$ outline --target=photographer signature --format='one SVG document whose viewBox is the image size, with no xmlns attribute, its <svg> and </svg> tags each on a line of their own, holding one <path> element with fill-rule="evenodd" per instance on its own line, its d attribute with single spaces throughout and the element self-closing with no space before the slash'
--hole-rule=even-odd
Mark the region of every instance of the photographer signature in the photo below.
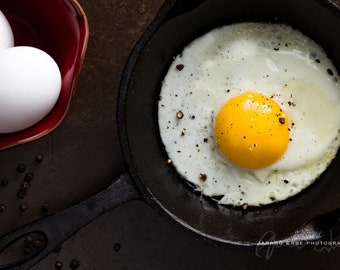
<svg viewBox="0 0 340 270">
<path fill-rule="evenodd" d="M 340 241 L 333 240 L 332 231 L 330 231 L 330 235 L 329 240 L 317 240 L 293 241 L 295 240 L 289 241 L 276 241 L 276 235 L 274 231 L 267 231 L 261 238 L 258 243 L 256 247 L 255 253 L 257 257 L 263 257 L 268 261 L 274 253 L 275 248 L 282 247 L 292 247 L 300 249 L 307 246 L 312 246 L 315 252 L 329 252 L 332 250 L 340 247 Z"/>
</svg>

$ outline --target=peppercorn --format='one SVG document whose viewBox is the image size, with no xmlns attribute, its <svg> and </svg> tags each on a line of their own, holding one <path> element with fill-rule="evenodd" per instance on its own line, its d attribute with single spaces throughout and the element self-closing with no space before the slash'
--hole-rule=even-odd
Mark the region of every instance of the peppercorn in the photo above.
<svg viewBox="0 0 340 270">
<path fill-rule="evenodd" d="M 27 195 L 27 191 L 25 190 L 20 189 L 17 193 L 17 197 L 21 199 L 23 198 Z"/>
<path fill-rule="evenodd" d="M 2 178 L 1 181 L 1 186 L 3 186 L 4 187 L 8 185 L 8 179 L 6 178 Z"/>
<path fill-rule="evenodd" d="M 176 69 L 180 71 L 183 70 L 184 66 L 183 64 L 178 64 L 177 66 L 176 64 Z"/>
<path fill-rule="evenodd" d="M 79 259 L 77 258 L 73 258 L 75 259 L 72 259 L 70 263 L 70 267 L 73 269 L 77 269 L 79 267 L 80 263 Z"/>
<path fill-rule="evenodd" d="M 178 119 L 182 119 L 184 115 L 183 112 L 179 111 L 178 111 L 176 115 Z"/>
<path fill-rule="evenodd" d="M 24 212 L 25 211 L 29 208 L 28 204 L 24 202 L 20 204 L 19 209 Z"/>
<path fill-rule="evenodd" d="M 21 190 L 28 190 L 30 187 L 30 183 L 27 181 L 23 181 L 21 184 Z"/>
<path fill-rule="evenodd" d="M 25 178 L 26 181 L 30 181 L 33 180 L 34 176 L 33 173 L 29 172 L 31 173 L 26 173 Z"/>
<path fill-rule="evenodd" d="M 35 248 L 41 248 L 42 244 L 43 244 L 41 240 L 40 239 L 36 239 L 32 241 L 32 246 Z"/>
<path fill-rule="evenodd" d="M 50 204 L 46 202 L 44 202 L 41 207 L 42 211 L 44 212 L 48 212 L 50 209 Z"/>
<path fill-rule="evenodd" d="M 116 243 L 113 248 L 115 252 L 116 251 L 117 252 L 121 249 L 121 245 L 118 243 Z"/>
<path fill-rule="evenodd" d="M 1 213 L 5 212 L 6 208 L 7 207 L 3 204 L 0 204 L 0 213 Z"/>
<path fill-rule="evenodd" d="M 30 245 L 34 240 L 34 237 L 31 235 L 27 235 L 24 240 L 26 245 Z"/>
<path fill-rule="evenodd" d="M 201 181 L 205 181 L 207 179 L 207 175 L 203 173 L 201 173 L 199 174 L 199 178 Z"/>
<path fill-rule="evenodd" d="M 44 156 L 40 154 L 39 154 L 35 157 L 35 161 L 39 163 L 40 163 L 44 160 Z"/>
<path fill-rule="evenodd" d="M 24 164 L 19 164 L 17 167 L 17 172 L 22 173 L 26 170 L 26 165 Z"/>
<path fill-rule="evenodd" d="M 60 270 L 61 270 L 63 266 L 62 262 L 58 261 L 55 263 L 55 269 Z"/>
</svg>

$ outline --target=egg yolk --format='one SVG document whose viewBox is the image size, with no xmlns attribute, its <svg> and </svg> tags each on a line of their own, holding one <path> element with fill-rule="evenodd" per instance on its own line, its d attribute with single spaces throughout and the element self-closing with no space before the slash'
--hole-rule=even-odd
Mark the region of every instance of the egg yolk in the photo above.
<svg viewBox="0 0 340 270">
<path fill-rule="evenodd" d="M 220 110 L 216 118 L 215 125 L 215 134 L 218 147 L 225 157 L 238 166 L 249 169 L 256 169 L 265 167 L 270 165 L 277 161 L 285 152 L 287 148 L 289 140 L 289 135 L 288 120 L 286 114 L 272 98 L 263 95 L 252 91 L 248 91 L 227 101 Z"/>
</svg>

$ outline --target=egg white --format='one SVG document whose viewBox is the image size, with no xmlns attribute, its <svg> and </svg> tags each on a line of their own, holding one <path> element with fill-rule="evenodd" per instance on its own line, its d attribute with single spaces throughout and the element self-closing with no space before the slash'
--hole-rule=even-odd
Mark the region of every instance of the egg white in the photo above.
<svg viewBox="0 0 340 270">
<path fill-rule="evenodd" d="M 237 206 L 259 206 L 282 200 L 298 193 L 314 182 L 327 167 L 335 156 L 340 144 L 339 132 L 340 124 L 340 104 L 339 77 L 334 66 L 320 46 L 298 31 L 286 25 L 257 23 L 239 23 L 215 29 L 192 42 L 174 60 L 162 84 L 158 112 L 160 134 L 168 155 L 176 169 L 185 179 L 192 183 L 206 196 L 221 196 L 219 203 Z M 217 148 L 214 136 L 214 121 L 219 110 L 227 100 L 249 90 L 256 91 L 273 98 L 290 115 L 290 141 L 286 152 L 280 160 L 268 167 L 256 170 L 248 170 L 240 168 L 229 162 L 222 156 Z M 178 111 L 182 114 L 179 118 Z"/>
</svg>

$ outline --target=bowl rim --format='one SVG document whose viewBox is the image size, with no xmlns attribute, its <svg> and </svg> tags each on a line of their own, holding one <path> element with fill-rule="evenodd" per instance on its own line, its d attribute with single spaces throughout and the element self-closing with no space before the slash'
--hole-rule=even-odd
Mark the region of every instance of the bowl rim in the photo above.
<svg viewBox="0 0 340 270">
<path fill-rule="evenodd" d="M 81 19 L 78 23 L 79 28 L 81 28 L 83 38 L 79 40 L 78 47 L 79 50 L 76 54 L 74 58 L 74 72 L 72 75 L 69 92 L 67 96 L 67 100 L 65 103 L 65 108 L 61 113 L 57 120 L 53 121 L 53 123 L 49 124 L 41 128 L 37 133 L 30 130 L 46 117 L 46 116 L 36 124 L 23 130 L 11 133 L 6 133 L 0 134 L 0 151 L 9 148 L 30 142 L 34 141 L 48 134 L 56 129 L 62 122 L 66 116 L 69 111 L 73 97 L 75 94 L 80 73 L 84 62 L 87 49 L 88 45 L 89 35 L 89 26 L 88 19 L 84 10 L 80 4 L 78 0 L 63 0 L 65 4 L 66 2 L 73 6 Z M 55 106 L 49 113 L 49 114 L 55 110 Z M 58 100 L 61 98 L 59 96 Z"/>
</svg>

